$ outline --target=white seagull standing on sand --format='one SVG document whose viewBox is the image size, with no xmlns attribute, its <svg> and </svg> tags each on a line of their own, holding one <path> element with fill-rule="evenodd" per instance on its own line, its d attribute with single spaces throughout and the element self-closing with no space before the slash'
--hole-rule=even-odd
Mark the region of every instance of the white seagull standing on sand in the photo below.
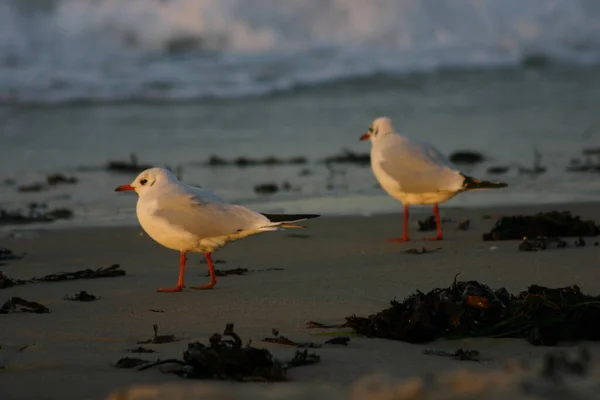
<svg viewBox="0 0 600 400">
<path fill-rule="evenodd" d="M 136 209 L 138 219 L 142 227 L 151 238 L 167 248 L 180 251 L 180 269 L 177 287 L 157 290 L 161 292 L 180 292 L 184 286 L 184 274 L 186 258 L 185 252 L 203 252 L 208 263 L 210 282 L 203 286 L 190 286 L 194 289 L 210 289 L 217 283 L 211 253 L 231 241 L 267 231 L 275 231 L 281 228 L 297 228 L 301 227 L 292 223 L 320 216 L 312 214 L 295 215 L 275 214 L 261 214 L 239 205 L 229 204 L 207 190 L 181 183 L 169 170 L 161 168 L 151 168 L 140 173 L 131 184 L 119 186 L 114 191 L 135 191 L 139 196 Z"/>
<path fill-rule="evenodd" d="M 443 240 L 443 233 L 439 213 L 438 203 L 443 203 L 461 192 L 469 190 L 499 188 L 506 187 L 507 183 L 477 180 L 464 174 L 455 166 L 438 150 L 430 144 L 410 139 L 397 133 L 390 118 L 380 117 L 373 121 L 368 132 L 363 134 L 359 140 L 371 140 L 372 145 L 371 154 L 371 166 L 375 176 L 385 191 L 391 196 L 403 203 L 404 220 L 403 237 L 387 240 L 394 242 L 401 242 L 408 241 L 408 205 L 418 205 L 433 204 L 433 208 L 437 227 L 437 235 L 426 240 Z"/>
</svg>

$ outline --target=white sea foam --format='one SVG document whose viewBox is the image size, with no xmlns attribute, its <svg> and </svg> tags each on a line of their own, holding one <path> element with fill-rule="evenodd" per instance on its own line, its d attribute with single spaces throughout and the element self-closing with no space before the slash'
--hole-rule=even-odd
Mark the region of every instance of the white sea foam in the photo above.
<svg viewBox="0 0 600 400">
<path fill-rule="evenodd" d="M 0 100 L 55 102 L 79 100 L 98 101 L 153 99 L 166 100 L 211 97 L 232 97 L 286 90 L 297 86 L 379 73 L 398 73 L 452 67 L 476 68 L 518 64 L 529 54 L 541 54 L 564 62 L 587 64 L 600 62 L 600 1 L 591 0 L 218 0 L 3 0 L 0 4 Z"/>
</svg>

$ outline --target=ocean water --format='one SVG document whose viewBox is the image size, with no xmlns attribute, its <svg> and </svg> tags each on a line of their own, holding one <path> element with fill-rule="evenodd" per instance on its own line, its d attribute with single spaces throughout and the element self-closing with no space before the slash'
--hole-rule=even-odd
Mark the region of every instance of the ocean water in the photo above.
<svg viewBox="0 0 600 400">
<path fill-rule="evenodd" d="M 0 0 L 0 181 L 15 179 L 18 185 L 0 184 L 0 207 L 14 209 L 35 201 L 74 209 L 76 218 L 69 224 L 134 223 L 135 195 L 113 193 L 115 186 L 133 181 L 134 175 L 109 173 L 101 168 L 110 160 L 125 160 L 134 152 L 142 163 L 181 169 L 183 181 L 213 190 L 226 199 L 264 211 L 319 212 L 326 214 L 367 214 L 400 210 L 402 206 L 379 189 L 369 167 L 324 164 L 322 160 L 345 149 L 366 154 L 370 144 L 357 141 L 375 117 L 389 115 L 403 134 L 432 142 L 446 154 L 456 150 L 476 150 L 488 156 L 485 162 L 464 170 L 479 177 L 505 180 L 511 185 L 505 190 L 461 194 L 447 204 L 466 206 L 600 200 L 600 181 L 597 174 L 568 172 L 566 168 L 574 157 L 595 164 L 595 158 L 581 155 L 584 148 L 600 147 L 599 109 L 600 103 L 600 2 L 593 0 L 369 0 L 43 0 Z M 306 157 L 307 165 L 211 168 L 202 164 L 212 155 L 224 157 Z M 38 193 L 19 193 L 15 186 L 37 182 L 54 171 L 78 177 L 80 183 L 55 187 Z M 256 184 L 288 182 L 292 188 L 269 196 L 255 193 Z M 532 167 L 536 150 L 547 172 L 536 175 L 519 173 L 518 167 Z M 505 175 L 489 175 L 490 166 L 511 166 Z"/>
</svg>

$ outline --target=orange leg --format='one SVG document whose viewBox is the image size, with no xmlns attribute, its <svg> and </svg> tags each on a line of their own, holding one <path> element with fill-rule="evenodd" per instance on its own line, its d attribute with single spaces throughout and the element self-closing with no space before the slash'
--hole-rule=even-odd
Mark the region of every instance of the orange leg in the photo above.
<svg viewBox="0 0 600 400">
<path fill-rule="evenodd" d="M 399 238 L 388 239 L 385 241 L 390 242 L 405 242 L 409 241 L 408 232 L 408 223 L 409 213 L 408 206 L 404 204 L 403 211 L 404 222 L 403 231 L 403 237 Z"/>
<path fill-rule="evenodd" d="M 211 253 L 204 253 L 206 260 L 207 260 L 210 278 L 210 282 L 208 284 L 201 286 L 191 286 L 191 288 L 196 289 L 209 289 L 215 286 L 217 282 L 217 279 L 214 270 L 213 259 L 212 261 Z"/>
<path fill-rule="evenodd" d="M 437 202 L 433 207 L 436 223 L 437 230 L 437 234 L 435 237 L 423 238 L 426 240 L 442 240 L 443 238 L 443 234 L 439 212 L 439 208 Z"/>
<path fill-rule="evenodd" d="M 156 290 L 159 292 L 180 292 L 184 286 L 184 275 L 186 260 L 185 252 L 183 250 L 180 254 L 180 268 L 178 282 L 176 287 L 172 288 L 160 288 Z"/>
</svg>

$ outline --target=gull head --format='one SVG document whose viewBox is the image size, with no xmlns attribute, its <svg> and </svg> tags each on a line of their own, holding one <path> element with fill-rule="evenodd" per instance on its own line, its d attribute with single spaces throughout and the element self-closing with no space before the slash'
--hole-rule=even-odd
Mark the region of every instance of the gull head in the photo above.
<svg viewBox="0 0 600 400">
<path fill-rule="evenodd" d="M 119 192 L 124 191 L 136 191 L 140 196 L 154 188 L 159 187 L 165 184 L 177 182 L 177 178 L 169 170 L 162 168 L 150 168 L 140 173 L 130 184 L 122 185 L 116 188 L 115 191 Z"/>
<path fill-rule="evenodd" d="M 386 117 L 379 117 L 372 122 L 369 128 L 368 132 L 364 133 L 360 138 L 361 141 L 368 140 L 370 139 L 373 142 L 380 138 L 388 133 L 394 133 L 395 129 L 390 118 Z"/>
</svg>

